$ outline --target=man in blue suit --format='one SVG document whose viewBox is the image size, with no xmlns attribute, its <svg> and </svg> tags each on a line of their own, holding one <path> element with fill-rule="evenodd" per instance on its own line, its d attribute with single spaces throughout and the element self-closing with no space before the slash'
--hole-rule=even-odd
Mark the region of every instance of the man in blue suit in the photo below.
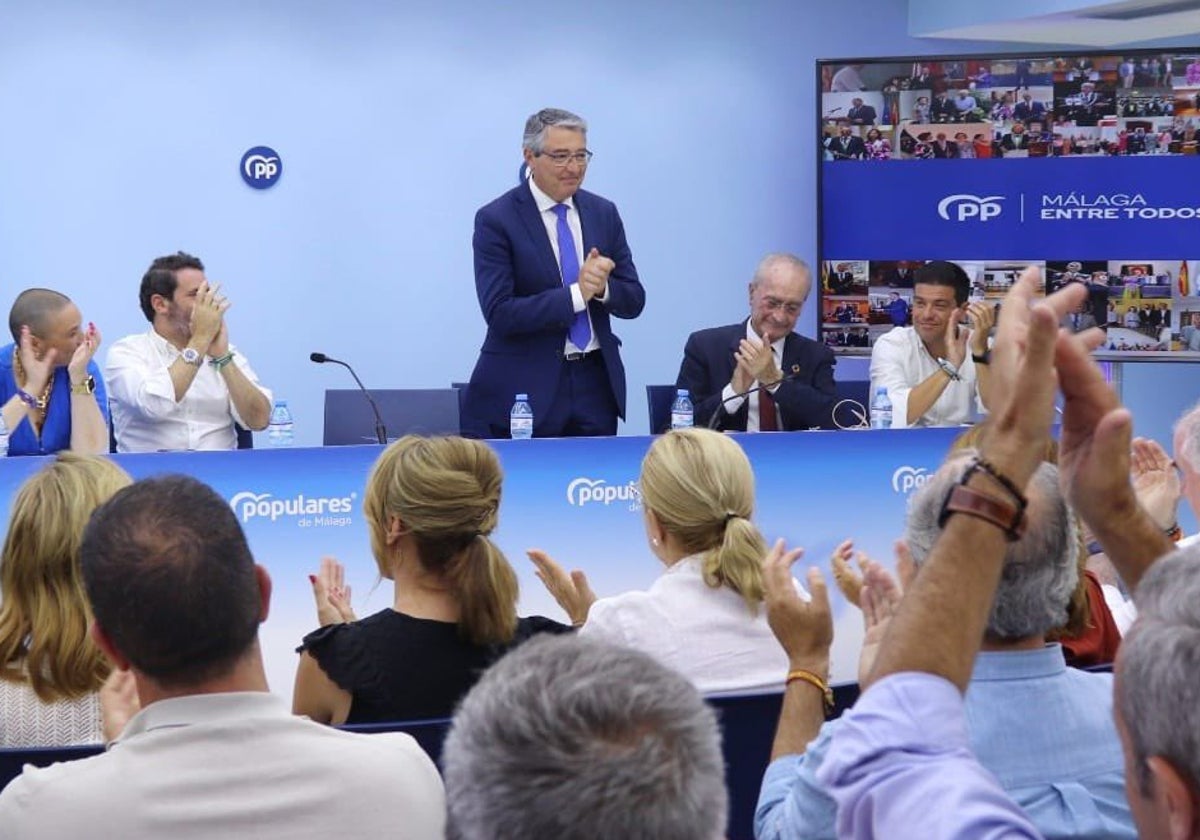
<svg viewBox="0 0 1200 840">
<path fill-rule="evenodd" d="M 1014 109 L 1013 114 L 1014 119 L 1028 123 L 1031 121 L 1041 121 L 1045 119 L 1046 111 L 1045 106 L 1040 102 L 1034 100 L 1031 93 L 1027 90 L 1022 95 L 1022 101 L 1017 104 Z"/>
<path fill-rule="evenodd" d="M 715 412 L 722 412 L 714 428 L 739 431 L 789 431 L 815 427 L 833 428 L 832 411 L 836 397 L 833 369 L 835 361 L 832 351 L 820 343 L 792 332 L 812 285 L 811 271 L 805 262 L 790 254 L 770 254 L 761 261 L 749 286 L 750 318 L 735 324 L 698 331 L 688 337 L 676 385 L 689 390 L 694 403 L 696 424 L 708 424 Z M 762 389 L 745 397 L 739 395 L 758 385 Z"/>
<path fill-rule="evenodd" d="M 470 435 L 489 438 L 509 437 L 508 415 L 516 393 L 527 393 L 534 413 L 535 437 L 615 435 L 618 417 L 625 417 L 626 396 L 625 373 L 609 317 L 636 318 L 646 301 L 615 204 L 580 188 L 592 153 L 586 147 L 587 122 L 570 112 L 546 108 L 527 119 L 522 146 L 531 178 L 477 211 L 473 240 L 476 292 L 488 327 L 464 404 L 464 431 Z"/>
</svg>

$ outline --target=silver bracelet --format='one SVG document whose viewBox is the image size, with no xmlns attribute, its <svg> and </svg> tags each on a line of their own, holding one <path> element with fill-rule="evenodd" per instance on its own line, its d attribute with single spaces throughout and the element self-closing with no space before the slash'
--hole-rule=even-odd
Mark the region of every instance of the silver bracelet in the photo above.
<svg viewBox="0 0 1200 840">
<path fill-rule="evenodd" d="M 937 363 L 943 372 L 944 372 L 954 381 L 961 381 L 962 378 L 957 368 L 947 360 L 943 358 L 938 358 Z"/>
</svg>

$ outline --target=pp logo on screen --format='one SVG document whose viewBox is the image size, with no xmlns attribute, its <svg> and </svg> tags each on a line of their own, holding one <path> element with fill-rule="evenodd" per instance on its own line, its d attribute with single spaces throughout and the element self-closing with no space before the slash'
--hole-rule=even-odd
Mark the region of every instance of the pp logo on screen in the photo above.
<svg viewBox="0 0 1200 840">
<path fill-rule="evenodd" d="M 970 194 L 954 194 L 945 197 L 938 203 L 937 208 L 938 215 L 945 220 L 958 222 L 975 221 L 985 222 L 1000 215 L 1003 208 L 999 202 L 1005 199 L 1000 195 L 982 197 Z"/>
<path fill-rule="evenodd" d="M 269 147 L 259 146 L 247 150 L 242 157 L 240 166 L 241 176 L 247 185 L 256 189 L 266 189 L 275 185 L 281 176 L 283 168 L 281 160 L 277 152 Z"/>
</svg>

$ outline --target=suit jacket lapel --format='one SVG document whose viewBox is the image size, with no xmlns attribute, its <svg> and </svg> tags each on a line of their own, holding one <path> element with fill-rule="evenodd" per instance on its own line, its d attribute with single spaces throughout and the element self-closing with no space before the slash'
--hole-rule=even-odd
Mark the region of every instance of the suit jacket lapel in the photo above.
<svg viewBox="0 0 1200 840">
<path fill-rule="evenodd" d="M 800 345 L 800 336 L 793 332 L 787 335 L 782 349 L 780 362 L 781 372 L 785 377 L 793 375 L 801 370 Z"/>
<path fill-rule="evenodd" d="M 593 213 L 593 208 L 587 195 L 580 190 L 576 192 L 573 198 L 576 211 L 579 216 L 582 233 L 583 252 L 580 256 L 581 267 L 593 247 L 603 252 L 596 243 L 598 239 L 597 223 Z"/>
<path fill-rule="evenodd" d="M 740 343 L 747 335 L 747 325 L 749 318 L 735 325 L 730 327 L 728 347 L 724 357 L 727 367 L 727 373 L 724 383 L 715 383 L 719 393 L 731 379 L 736 366 L 734 355 L 740 347 Z M 738 410 L 730 413 L 734 427 L 740 427 L 741 432 L 745 430 L 748 421 L 749 399 L 757 399 L 757 393 L 744 400 Z"/>
<path fill-rule="evenodd" d="M 545 272 L 547 286 L 562 285 L 561 269 L 557 262 L 544 224 L 527 182 L 523 188 L 518 190 L 514 196 L 518 214 L 525 226 Z"/>
</svg>

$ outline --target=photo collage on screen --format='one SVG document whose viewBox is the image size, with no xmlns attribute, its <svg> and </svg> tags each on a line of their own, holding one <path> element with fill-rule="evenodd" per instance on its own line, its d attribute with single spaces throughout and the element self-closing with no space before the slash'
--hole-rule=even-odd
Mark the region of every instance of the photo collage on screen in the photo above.
<svg viewBox="0 0 1200 840">
<path fill-rule="evenodd" d="M 969 302 L 992 302 L 998 304 L 1025 267 L 1034 266 L 1041 269 L 1047 291 L 1053 292 L 1069 283 L 1082 283 L 1089 289 L 1087 298 L 1078 311 L 1063 318 L 1062 326 L 1077 332 L 1096 326 L 1107 331 L 1103 351 L 1179 351 L 1200 352 L 1200 291 L 1196 289 L 1200 260 L 1139 260 L 1135 259 L 1050 261 L 1036 260 L 979 261 L 952 259 L 971 279 Z M 826 345 L 847 355 L 867 355 L 876 338 L 895 327 L 912 325 L 913 273 L 927 261 L 922 259 L 905 260 L 825 261 L 820 265 L 821 299 L 821 334 Z"/>
<path fill-rule="evenodd" d="M 820 149 L 824 162 L 861 166 L 916 160 L 1175 155 L 1194 156 L 1200 154 L 1200 53 L 1199 49 L 1126 54 L 1110 52 L 1064 57 L 1005 57 L 820 64 Z M 999 300 L 1020 271 L 1031 264 L 1041 267 L 1050 291 L 1068 282 L 1086 283 L 1089 301 L 1063 323 L 1070 328 L 1102 327 L 1107 333 L 1104 351 L 1200 351 L 1200 262 L 1181 256 L 1172 260 L 1092 259 L 984 262 L 953 258 L 970 252 L 969 243 L 957 242 L 952 256 L 897 254 L 894 260 L 863 260 L 852 254 L 824 254 L 820 267 L 822 340 L 841 354 L 867 355 L 876 338 L 894 327 L 911 325 L 913 272 L 931 257 L 950 259 L 963 267 L 972 281 L 972 300 Z"/>
</svg>

